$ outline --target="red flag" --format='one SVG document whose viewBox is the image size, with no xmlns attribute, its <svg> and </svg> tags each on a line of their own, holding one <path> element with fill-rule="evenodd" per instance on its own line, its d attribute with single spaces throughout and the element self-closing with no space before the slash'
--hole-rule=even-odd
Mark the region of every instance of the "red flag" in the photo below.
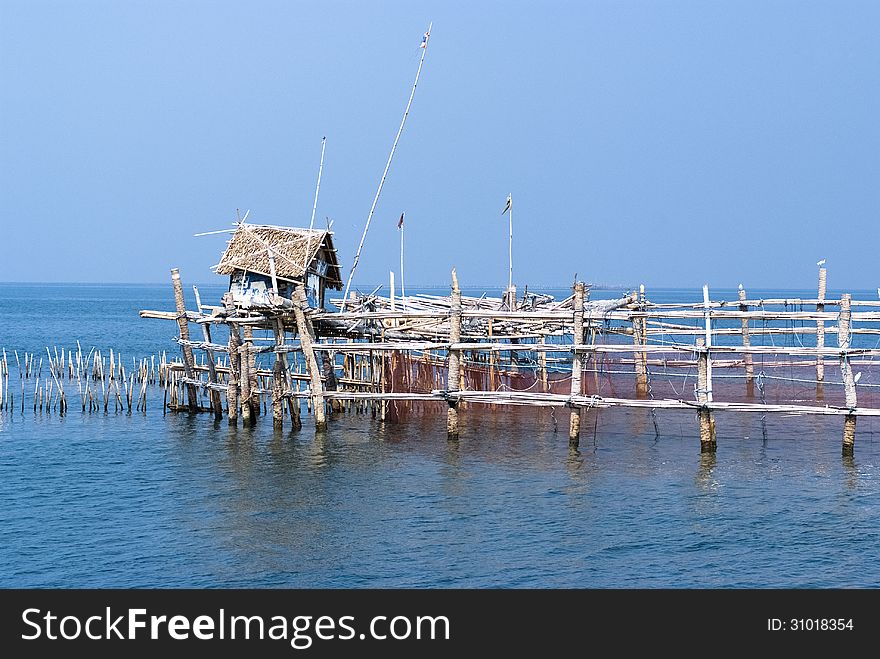
<svg viewBox="0 0 880 659">
<path fill-rule="evenodd" d="M 397 229 L 402 229 L 404 222 L 404 213 L 401 213 L 401 215 L 397 224 Z"/>
</svg>

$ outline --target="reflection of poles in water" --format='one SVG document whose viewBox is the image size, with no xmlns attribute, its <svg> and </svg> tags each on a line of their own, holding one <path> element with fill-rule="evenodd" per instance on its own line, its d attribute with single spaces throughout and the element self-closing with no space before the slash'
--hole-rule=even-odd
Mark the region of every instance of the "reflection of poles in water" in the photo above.
<svg viewBox="0 0 880 659">
<path fill-rule="evenodd" d="M 647 426 L 648 411 L 637 408 L 625 409 L 624 413 L 628 416 L 630 431 L 633 438 L 637 438 L 644 434 Z"/>
<path fill-rule="evenodd" d="M 326 425 L 315 428 L 315 432 L 314 439 L 311 443 L 311 463 L 313 467 L 325 468 L 329 466 L 329 461 L 330 453 L 327 446 L 328 442 L 327 427 Z"/>
<path fill-rule="evenodd" d="M 846 480 L 847 487 L 852 490 L 856 489 L 859 483 L 859 471 L 856 465 L 854 455 L 844 453 L 842 456 L 842 465 Z"/>
<path fill-rule="evenodd" d="M 716 452 L 705 452 L 700 454 L 700 460 L 698 469 L 696 482 L 700 488 L 707 489 L 711 487 L 713 483 L 713 473 L 717 463 L 717 456 Z"/>
<path fill-rule="evenodd" d="M 584 459 L 577 445 L 569 444 L 568 457 L 567 455 L 566 464 L 570 471 L 577 471 L 584 465 Z"/>
<path fill-rule="evenodd" d="M 454 467 L 459 467 L 461 455 L 460 454 L 460 442 L 451 441 L 453 442 L 447 442 L 447 449 L 445 455 L 447 464 Z"/>
</svg>

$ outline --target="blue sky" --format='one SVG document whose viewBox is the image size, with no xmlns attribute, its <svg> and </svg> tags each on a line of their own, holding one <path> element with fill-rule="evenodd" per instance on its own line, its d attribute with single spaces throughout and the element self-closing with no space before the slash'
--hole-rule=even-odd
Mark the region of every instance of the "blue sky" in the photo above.
<svg viewBox="0 0 880 659">
<path fill-rule="evenodd" d="M 308 226 L 323 135 L 328 141 L 317 219 L 331 218 L 346 276 L 416 72 L 422 31 L 433 20 L 433 34 L 415 100 L 370 230 L 354 284 L 363 288 L 398 269 L 397 217 L 406 211 L 407 283 L 447 283 L 452 266 L 467 285 L 502 285 L 507 279 L 507 221 L 500 214 L 509 191 L 514 199 L 514 279 L 520 287 L 570 283 L 575 272 L 588 282 L 664 286 L 814 287 L 817 259 L 828 258 L 829 287 L 871 288 L 880 284 L 876 251 L 880 205 L 880 3 L 844 1 L 416 2 L 182 2 L 0 0 L 0 178 L 2 281 L 167 281 L 169 267 L 179 266 L 186 281 L 210 281 L 225 238 L 192 236 L 197 232 L 230 227 L 239 207 L 255 222 Z"/>
</svg>

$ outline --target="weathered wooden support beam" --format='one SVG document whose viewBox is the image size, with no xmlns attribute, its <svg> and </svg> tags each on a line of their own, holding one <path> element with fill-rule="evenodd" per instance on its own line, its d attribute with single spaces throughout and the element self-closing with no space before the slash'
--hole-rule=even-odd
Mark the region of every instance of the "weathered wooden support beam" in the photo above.
<svg viewBox="0 0 880 659">
<path fill-rule="evenodd" d="M 452 269 L 452 285 L 450 315 L 450 343 L 456 343 L 460 341 L 462 317 L 461 294 L 455 270 Z M 460 392 L 461 350 L 448 350 L 448 364 L 446 388 L 448 392 Z M 458 399 L 448 401 L 447 420 L 447 436 L 450 441 L 459 439 Z"/>
<path fill-rule="evenodd" d="M 185 304 L 182 284 L 178 268 L 172 268 L 171 273 L 180 337 L 184 342 L 189 340 L 188 318 Z M 182 348 L 186 378 L 194 378 L 194 372 L 193 368 L 194 362 L 192 348 L 184 343 Z M 186 385 L 189 411 L 198 412 L 198 403 L 196 387 L 190 383 Z"/>
<path fill-rule="evenodd" d="M 855 380 L 849 360 L 849 356 L 844 351 L 850 349 L 851 303 L 851 294 L 843 294 L 841 298 L 838 325 L 838 345 L 841 350 L 840 361 L 841 374 L 844 384 L 846 407 L 853 411 L 857 406 L 857 400 Z M 844 420 L 844 430 L 842 448 L 843 456 L 853 456 L 857 416 L 849 413 Z"/>
<path fill-rule="evenodd" d="M 306 317 L 305 310 L 309 308 L 303 285 L 296 285 L 293 299 L 295 303 L 294 310 L 301 346 L 306 362 L 307 368 L 310 378 L 310 390 L 316 430 L 325 430 L 327 425 L 320 368 L 313 348 L 314 332 L 311 321 Z"/>
<path fill-rule="evenodd" d="M 584 339 L 584 304 L 585 286 L 583 282 L 576 282 L 574 287 L 573 310 L 573 344 L 582 344 Z M 572 397 L 581 395 L 582 363 L 582 354 L 576 351 L 572 354 L 572 368 L 571 393 Z M 577 446 L 579 442 L 580 428 L 580 407 L 573 407 L 570 416 L 569 441 L 571 445 Z"/>
</svg>

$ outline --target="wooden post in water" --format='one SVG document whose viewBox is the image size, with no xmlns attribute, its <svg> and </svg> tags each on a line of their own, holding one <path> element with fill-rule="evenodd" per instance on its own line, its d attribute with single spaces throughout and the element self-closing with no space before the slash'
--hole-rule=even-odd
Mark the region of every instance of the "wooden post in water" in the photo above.
<svg viewBox="0 0 880 659">
<path fill-rule="evenodd" d="M 386 391 L 386 363 L 390 358 L 383 351 L 380 355 L 381 362 L 380 369 L 380 390 L 383 395 Z M 385 423 L 387 412 L 387 400 L 383 397 L 380 403 L 380 420 Z M 383 328 L 381 341 L 385 343 L 385 333 Z"/>
<path fill-rule="evenodd" d="M 549 391 L 549 387 L 547 365 L 547 357 L 546 352 L 542 350 L 538 354 L 538 358 L 542 391 L 545 393 Z M 542 342 L 546 342 L 546 335 L 542 335 Z"/>
<path fill-rule="evenodd" d="M 754 394 L 754 374 L 753 357 L 751 353 L 745 353 L 744 356 L 746 384 L 746 395 L 751 398 Z M 749 322 L 748 318 L 741 318 L 742 336 L 742 344 L 744 348 L 750 348 L 750 341 Z M 738 293 L 740 301 L 745 301 L 747 298 L 746 292 L 740 283 Z M 748 306 L 744 304 L 739 304 L 739 310 L 743 312 L 748 312 Z"/>
<path fill-rule="evenodd" d="M 452 269 L 452 285 L 450 315 L 450 332 L 449 339 L 451 344 L 459 343 L 461 338 L 462 309 L 461 298 L 461 293 L 458 283 L 455 269 Z M 448 367 L 446 388 L 448 392 L 458 392 L 460 388 L 460 367 L 461 351 L 456 349 L 450 349 L 448 353 Z M 447 434 L 448 440 L 457 440 L 459 436 L 458 415 L 458 401 L 451 398 L 448 402 L 447 419 Z"/>
<path fill-rule="evenodd" d="M 244 332 L 244 341 L 251 347 L 246 354 L 248 358 L 248 371 L 250 378 L 249 386 L 250 390 L 250 395 L 248 399 L 252 416 L 259 416 L 261 412 L 261 401 L 259 391 L 259 382 L 256 365 L 256 352 L 252 351 L 253 345 L 253 327 L 247 324 L 243 326 Z"/>
<path fill-rule="evenodd" d="M 305 315 L 308 304 L 304 288 L 300 283 L 294 290 L 294 311 L 301 345 L 310 377 L 310 385 L 312 404 L 315 420 L 316 430 L 323 431 L 327 427 L 320 368 L 317 361 L 313 347 L 313 340 L 314 332 L 311 321 Z"/>
<path fill-rule="evenodd" d="M 241 343 L 238 325 L 234 323 L 229 323 L 229 339 L 228 343 L 229 365 L 229 371 L 227 387 L 227 404 L 228 420 L 230 425 L 236 425 L 238 417 L 239 393 L 240 363 L 239 347 Z"/>
<path fill-rule="evenodd" d="M 181 340 L 185 342 L 189 341 L 188 319 L 184 299 L 183 289 L 178 268 L 172 268 L 171 273 L 177 317 Z M 182 343 L 185 375 L 189 379 L 194 379 L 194 361 L 192 347 L 186 343 Z M 186 383 L 189 411 L 194 412 L 198 411 L 197 393 L 195 385 L 191 383 Z"/>
<path fill-rule="evenodd" d="M 209 395 L 216 420 L 221 420 L 223 416 L 223 411 L 220 396 L 220 392 L 213 389 L 209 389 Z M 217 384 L 218 380 L 215 367 L 215 354 L 212 349 L 206 348 L 209 384 Z M 211 336 L 209 324 L 205 323 L 200 323 L 202 328 L 203 336 L 206 343 L 211 344 Z M 201 314 L 201 301 L 199 292 L 197 287 L 193 286 L 194 295 L 195 295 L 198 313 Z"/>
<path fill-rule="evenodd" d="M 277 429 L 282 429 L 284 412 L 283 407 L 283 395 L 284 389 L 282 383 L 284 377 L 280 354 L 276 354 L 273 367 L 272 401 L 273 417 L 273 426 Z"/>
<path fill-rule="evenodd" d="M 648 389 L 647 376 L 647 353 L 643 352 L 633 352 L 636 380 L 636 394 L 637 398 L 643 398 L 647 396 Z M 643 345 L 647 343 L 647 318 L 640 316 L 633 316 L 632 320 L 633 338 L 634 345 Z M 643 284 L 639 288 L 639 293 L 637 298 L 639 310 L 644 310 L 645 296 L 645 288 Z"/>
<path fill-rule="evenodd" d="M 838 325 L 838 345 L 841 350 L 840 359 L 840 366 L 845 392 L 845 405 L 851 411 L 857 407 L 857 399 L 855 382 L 848 355 L 845 351 L 850 348 L 851 313 L 851 294 L 843 294 L 841 298 Z M 853 456 L 856 425 L 856 416 L 852 414 L 846 414 L 844 422 L 844 431 L 842 449 L 842 455 L 847 456 Z"/>
<path fill-rule="evenodd" d="M 240 372 L 240 401 L 242 420 L 245 427 L 252 425 L 253 411 L 251 405 L 251 388 L 250 357 L 249 352 L 252 345 L 249 341 L 245 341 L 239 348 Z"/>
<path fill-rule="evenodd" d="M 489 384 L 488 388 L 491 392 L 496 390 L 495 382 L 496 378 L 495 366 L 496 362 L 496 351 L 489 351 Z M 493 339 L 493 319 L 489 318 L 487 321 L 487 335 L 489 343 L 492 343 Z M 495 409 L 494 405 L 491 409 Z"/>
<path fill-rule="evenodd" d="M 714 417 L 712 411 L 705 405 L 710 402 L 709 395 L 711 389 L 708 359 L 708 348 L 703 337 L 698 337 L 695 342 L 699 352 L 698 363 L 698 386 L 697 393 L 698 401 L 702 406 L 699 411 L 701 453 L 708 453 L 715 452 L 717 447 Z"/>
<path fill-rule="evenodd" d="M 585 287 L 583 282 L 576 282 L 573 300 L 573 341 L 575 345 L 582 344 L 584 339 L 583 319 L 584 315 L 584 297 Z M 572 397 L 581 395 L 582 363 L 582 354 L 574 349 L 572 357 L 572 377 L 570 393 Z M 570 422 L 569 437 L 570 445 L 577 446 L 579 442 L 580 426 L 580 407 L 575 405 L 572 409 L 570 416 Z"/>
<path fill-rule="evenodd" d="M 827 272 L 825 266 L 819 266 L 819 272 L 817 312 L 824 312 L 825 307 L 824 302 L 826 296 Z M 817 388 L 820 388 L 824 380 L 824 355 L 817 355 L 816 372 Z M 817 347 L 821 349 L 825 346 L 825 322 L 821 319 L 817 321 Z"/>
<path fill-rule="evenodd" d="M 290 376 L 290 372 L 288 356 L 287 352 L 276 353 L 276 360 L 280 360 L 281 364 L 283 383 L 283 392 L 287 397 L 288 410 L 292 421 L 292 426 L 294 430 L 299 430 L 301 426 L 299 402 L 293 395 L 293 388 Z M 285 331 L 283 322 L 280 318 L 276 318 L 273 323 L 276 346 L 285 346 Z"/>
</svg>

